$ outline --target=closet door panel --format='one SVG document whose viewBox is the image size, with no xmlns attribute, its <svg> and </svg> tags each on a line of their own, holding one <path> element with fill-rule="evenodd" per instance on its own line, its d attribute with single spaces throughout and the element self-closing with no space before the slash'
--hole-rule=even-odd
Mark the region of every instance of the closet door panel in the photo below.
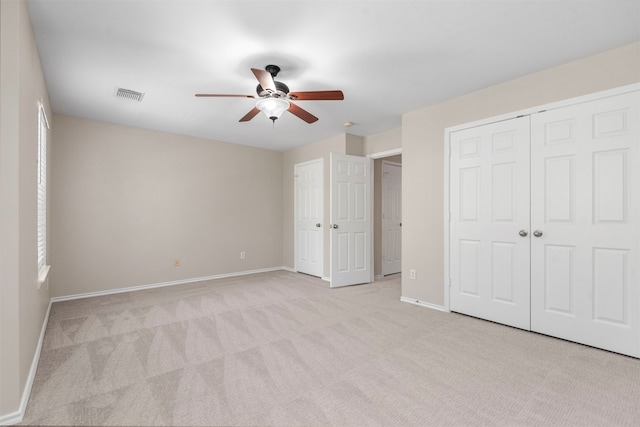
<svg viewBox="0 0 640 427">
<path fill-rule="evenodd" d="M 531 118 L 531 230 L 542 234 L 531 238 L 531 327 L 534 331 L 626 354 L 640 356 L 640 169 L 639 140 L 640 95 L 636 92 L 624 94 L 535 114 Z"/>
<path fill-rule="evenodd" d="M 450 226 L 450 306 L 451 310 L 525 329 L 530 328 L 529 267 L 530 257 L 528 237 L 518 234 L 522 230 L 528 233 L 530 208 L 529 203 L 529 117 L 523 117 L 459 131 L 451 133 L 450 194 L 451 221 Z"/>
</svg>

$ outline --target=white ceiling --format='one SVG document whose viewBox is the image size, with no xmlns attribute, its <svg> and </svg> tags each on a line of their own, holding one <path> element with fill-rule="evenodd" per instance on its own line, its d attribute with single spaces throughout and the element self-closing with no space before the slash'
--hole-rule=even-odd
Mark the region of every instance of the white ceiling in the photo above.
<svg viewBox="0 0 640 427">
<path fill-rule="evenodd" d="M 494 84 L 640 40 L 640 0 L 509 0 L 337 1 L 321 0 L 271 1 L 29 0 L 30 12 L 52 106 L 55 113 L 280 150 L 284 150 L 346 132 L 364 137 L 401 126 L 401 114 Z M 286 112 L 274 125 L 262 113 L 246 124 L 237 121 L 254 106 L 255 100 L 240 98 L 195 98 L 194 93 L 255 94 L 256 80 L 249 68 L 275 64 L 282 68 L 277 80 L 285 82 L 292 91 L 342 89 L 345 101 L 300 101 L 296 104 L 320 118 L 311 125 Z M 114 97 L 117 86 L 145 93 L 142 103 Z M 345 121 L 354 122 L 351 128 L 342 127 Z"/>
</svg>

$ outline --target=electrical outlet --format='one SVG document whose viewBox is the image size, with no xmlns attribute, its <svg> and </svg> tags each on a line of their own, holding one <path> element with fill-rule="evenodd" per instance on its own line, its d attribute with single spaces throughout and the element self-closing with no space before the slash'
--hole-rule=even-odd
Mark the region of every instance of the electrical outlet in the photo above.
<svg viewBox="0 0 640 427">
<path fill-rule="evenodd" d="M 245 259 L 246 256 L 245 251 L 241 251 L 240 254 L 240 259 Z"/>
<path fill-rule="evenodd" d="M 415 280 L 416 278 L 416 271 L 415 269 L 411 269 L 410 272 L 410 279 L 411 279 Z"/>
<path fill-rule="evenodd" d="M 180 265 L 180 261 L 181 263 L 180 259 L 176 258 L 175 260 L 174 258 L 174 267 L 179 267 Z"/>
</svg>

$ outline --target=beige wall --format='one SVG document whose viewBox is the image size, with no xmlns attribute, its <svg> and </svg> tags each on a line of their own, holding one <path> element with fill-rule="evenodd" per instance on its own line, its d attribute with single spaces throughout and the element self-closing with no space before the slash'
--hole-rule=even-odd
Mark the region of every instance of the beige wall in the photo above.
<svg viewBox="0 0 640 427">
<path fill-rule="evenodd" d="M 52 220 L 54 257 L 51 278 L 53 296 L 62 296 L 191 279 L 216 275 L 282 266 L 282 152 L 256 148 L 57 115 L 53 132 L 56 143 L 53 159 Z M 181 267 L 174 267 L 175 258 L 181 259 Z M 246 251 L 246 259 L 240 260 L 240 251 Z"/>
<path fill-rule="evenodd" d="M 402 128 L 398 128 L 365 137 L 364 146 L 364 154 L 367 155 L 388 152 L 388 151 L 400 149 L 402 145 Z"/>
<path fill-rule="evenodd" d="M 403 273 L 415 268 L 417 275 L 415 280 L 409 279 L 409 274 L 403 274 L 402 285 L 402 296 L 437 305 L 444 304 L 443 212 L 444 182 L 444 130 L 448 127 L 544 104 L 640 81 L 640 42 L 626 46 L 500 84 L 404 115 L 402 126 L 403 178 Z"/>
<path fill-rule="evenodd" d="M 365 138 L 355 135 L 349 134 L 345 134 L 345 154 L 349 155 L 360 156 L 364 156 L 364 148 Z"/>
<path fill-rule="evenodd" d="M 21 0 L 3 0 L 0 4 L 0 231 L 0 343 L 0 420 L 19 416 L 21 401 L 27 382 L 50 297 L 47 284 L 38 289 L 37 244 L 37 152 L 38 130 L 38 102 L 42 101 L 50 117 L 49 104 L 41 66 L 30 23 L 26 2 Z"/>
</svg>

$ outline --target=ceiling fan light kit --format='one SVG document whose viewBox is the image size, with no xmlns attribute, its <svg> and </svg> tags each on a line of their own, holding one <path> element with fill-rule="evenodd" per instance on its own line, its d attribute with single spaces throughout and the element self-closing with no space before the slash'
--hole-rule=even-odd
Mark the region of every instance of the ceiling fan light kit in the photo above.
<svg viewBox="0 0 640 427">
<path fill-rule="evenodd" d="M 344 96 L 341 90 L 317 91 L 290 92 L 287 85 L 274 79 L 280 71 L 279 67 L 275 65 L 267 65 L 264 70 L 253 68 L 251 70 L 257 79 L 259 83 L 256 89 L 257 95 L 213 94 L 196 94 L 196 97 L 230 97 L 259 98 L 254 108 L 238 121 L 245 122 L 250 120 L 261 111 L 271 120 L 274 122 L 281 116 L 284 111 L 288 111 L 309 124 L 318 120 L 318 118 L 290 101 L 317 100 L 343 100 Z"/>
<path fill-rule="evenodd" d="M 266 97 L 268 98 L 263 98 L 257 101 L 256 107 L 265 114 L 265 116 L 274 122 L 286 111 L 290 108 L 290 103 L 285 99 L 274 97 Z"/>
</svg>

